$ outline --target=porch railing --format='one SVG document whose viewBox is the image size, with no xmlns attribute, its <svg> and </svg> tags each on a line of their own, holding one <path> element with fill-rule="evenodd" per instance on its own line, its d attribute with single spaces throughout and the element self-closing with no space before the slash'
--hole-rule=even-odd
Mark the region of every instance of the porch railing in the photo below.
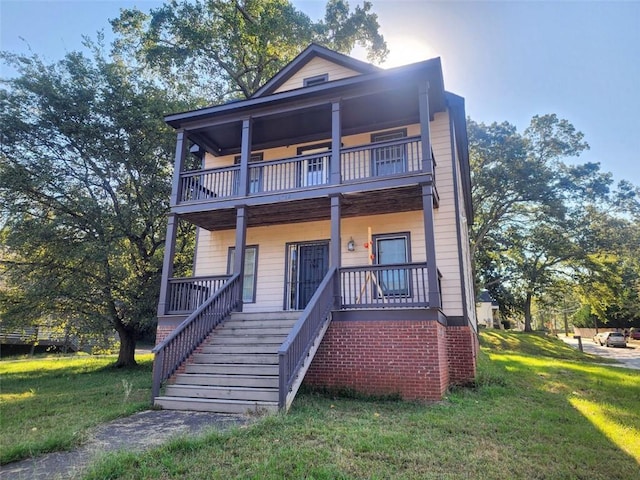
<svg viewBox="0 0 640 480">
<path fill-rule="evenodd" d="M 239 305 L 242 297 L 240 277 L 236 274 L 216 293 L 189 316 L 167 337 L 152 350 L 155 355 L 153 369 L 152 399 L 155 399 L 159 394 L 162 383 L 168 379 L 213 330 L 217 325 Z"/>
<path fill-rule="evenodd" d="M 215 292 L 221 288 L 231 277 L 229 274 L 222 276 L 210 276 L 175 278 L 170 278 L 167 293 L 167 314 L 187 314 L 192 312 L 198 308 L 207 299 Z"/>
<path fill-rule="evenodd" d="M 427 267 L 427 263 L 375 265 L 340 268 L 341 282 L 341 309 L 424 307 L 429 307 Z"/>
<path fill-rule="evenodd" d="M 315 342 L 321 340 L 317 338 L 335 306 L 334 287 L 337 275 L 337 267 L 332 267 L 326 275 L 285 341 L 279 349 L 279 409 L 285 409 L 287 405 L 287 397 L 292 390 L 296 381 Z"/>
<path fill-rule="evenodd" d="M 399 139 L 374 143 L 341 149 L 340 160 L 341 183 L 355 182 L 376 177 L 383 177 L 418 173 L 422 171 L 422 144 L 420 135 Z M 282 192 L 329 184 L 330 180 L 330 151 L 277 160 L 250 162 L 249 167 L 249 195 L 264 193 Z M 238 196 L 239 189 L 240 165 L 235 165 L 230 167 L 214 168 L 180 173 L 178 203 L 189 203 Z"/>
<path fill-rule="evenodd" d="M 341 149 L 341 182 L 348 182 L 382 176 L 422 172 L 422 144 L 419 136 L 374 143 L 368 145 Z"/>
</svg>

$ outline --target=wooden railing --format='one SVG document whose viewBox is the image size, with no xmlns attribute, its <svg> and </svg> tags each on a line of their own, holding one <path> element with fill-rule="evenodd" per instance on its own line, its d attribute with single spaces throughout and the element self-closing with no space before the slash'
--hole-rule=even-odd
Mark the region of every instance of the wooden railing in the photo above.
<svg viewBox="0 0 640 480">
<path fill-rule="evenodd" d="M 361 267 L 348 267 L 340 269 L 341 281 L 341 309 L 379 308 L 400 308 L 429 307 L 427 267 L 426 263 L 407 264 L 372 265 Z"/>
<path fill-rule="evenodd" d="M 287 398 L 294 388 L 294 384 L 299 376 L 306 360 L 312 360 L 308 357 L 313 346 L 321 340 L 319 336 L 328 319 L 332 310 L 336 307 L 334 293 L 337 274 L 337 269 L 333 266 L 326 275 L 285 341 L 279 349 L 279 410 L 285 409 L 287 405 Z"/>
<path fill-rule="evenodd" d="M 419 173 L 423 171 L 421 136 L 416 136 L 340 149 L 340 183 L 356 182 L 377 177 L 384 177 Z M 330 180 L 330 165 L 331 151 L 276 160 L 252 162 L 249 165 L 249 195 L 290 191 L 329 184 Z M 236 166 L 181 172 L 178 196 L 178 203 L 189 203 L 222 199 L 238 196 L 239 188 L 240 166 Z M 431 160 L 435 170 L 435 162 L 431 154 Z"/>
<path fill-rule="evenodd" d="M 228 280 L 232 276 L 228 275 L 222 276 L 206 276 L 196 277 L 170 278 L 168 285 L 166 314 L 187 314 L 192 312 L 202 305 L 206 299 L 210 298 L 212 294 L 221 288 Z"/>
<path fill-rule="evenodd" d="M 155 399 L 159 394 L 162 383 L 168 379 L 225 317 L 229 315 L 240 303 L 242 297 L 240 276 L 236 274 L 217 292 L 181 323 L 174 331 L 152 350 L 155 355 L 153 369 L 152 398 Z"/>
<path fill-rule="evenodd" d="M 378 142 L 364 146 L 352 147 L 341 150 L 341 181 L 345 183 L 375 177 L 422 172 L 422 143 L 419 136 L 381 142 Z"/>
</svg>

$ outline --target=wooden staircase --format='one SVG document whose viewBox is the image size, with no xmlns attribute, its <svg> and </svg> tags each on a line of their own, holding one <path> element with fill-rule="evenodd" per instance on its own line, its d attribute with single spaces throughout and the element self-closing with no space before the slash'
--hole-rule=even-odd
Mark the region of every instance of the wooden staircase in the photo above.
<svg viewBox="0 0 640 480">
<path fill-rule="evenodd" d="M 186 365 L 184 373 L 176 374 L 174 382 L 166 386 L 164 395 L 156 398 L 154 404 L 164 409 L 177 410 L 208 411 L 220 413 L 244 413 L 248 411 L 265 412 L 274 412 L 278 410 L 279 362 L 277 351 L 299 317 L 300 312 L 271 312 L 269 313 L 234 313 L 219 326 Z"/>
</svg>

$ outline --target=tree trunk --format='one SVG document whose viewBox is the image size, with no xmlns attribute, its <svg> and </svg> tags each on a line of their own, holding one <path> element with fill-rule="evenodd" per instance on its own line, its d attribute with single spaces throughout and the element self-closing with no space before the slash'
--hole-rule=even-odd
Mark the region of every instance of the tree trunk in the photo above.
<svg viewBox="0 0 640 480">
<path fill-rule="evenodd" d="M 124 368 L 136 366 L 135 356 L 136 338 L 127 329 L 123 328 L 121 329 L 117 329 L 120 339 L 120 345 L 118 359 L 115 365 L 118 368 Z"/>
<path fill-rule="evenodd" d="M 531 311 L 532 295 L 529 293 L 527 293 L 524 306 L 524 315 L 525 319 L 524 332 L 532 332 L 532 320 Z"/>
</svg>

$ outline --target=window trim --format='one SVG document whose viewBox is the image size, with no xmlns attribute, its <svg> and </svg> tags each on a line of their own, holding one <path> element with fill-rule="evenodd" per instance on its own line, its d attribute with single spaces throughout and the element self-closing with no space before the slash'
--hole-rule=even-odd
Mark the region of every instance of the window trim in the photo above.
<svg viewBox="0 0 640 480">
<path fill-rule="evenodd" d="M 249 249 L 255 249 L 255 258 L 253 275 L 254 275 L 252 291 L 252 297 L 251 301 L 242 299 L 243 303 L 256 303 L 257 288 L 258 272 L 258 265 L 259 245 L 245 245 L 245 263 L 246 261 L 246 251 Z M 235 246 L 228 247 L 227 262 L 227 274 L 232 276 L 233 272 L 232 254 L 235 255 Z M 245 277 L 246 275 L 246 268 L 245 270 Z M 244 277 L 243 279 L 243 286 L 244 284 Z"/>
<path fill-rule="evenodd" d="M 408 129 L 406 128 L 397 129 L 377 132 L 370 135 L 371 144 L 399 139 L 408 137 Z M 378 171 L 380 167 L 378 164 L 377 152 L 382 148 L 390 148 L 388 147 L 381 147 L 379 148 L 373 147 L 371 153 L 371 171 L 373 176 L 380 176 L 395 175 L 393 174 L 380 174 Z M 406 145 L 402 145 L 402 164 L 403 172 L 406 173 L 407 169 L 407 158 Z M 380 140 L 380 137 L 396 135 L 398 134 L 402 135 L 397 138 L 389 140 L 385 139 Z"/>
<path fill-rule="evenodd" d="M 328 73 L 323 73 L 325 74 L 317 75 L 312 77 L 308 77 L 303 79 L 303 87 L 310 87 L 322 84 L 328 82 Z"/>
<path fill-rule="evenodd" d="M 250 177 L 249 182 L 249 194 L 262 192 L 263 188 L 263 169 L 261 165 L 257 170 L 258 172 L 258 178 L 253 180 Z M 258 152 L 256 153 L 252 153 L 249 160 L 249 164 L 256 163 L 264 161 L 264 152 Z M 235 155 L 234 158 L 234 165 L 239 165 L 241 161 L 241 155 Z M 254 185 L 258 188 L 254 191 L 251 189 L 252 181 L 255 181 Z M 251 176 L 251 169 L 248 175 Z"/>
<path fill-rule="evenodd" d="M 406 254 L 406 258 L 405 263 L 409 264 L 412 263 L 411 256 L 411 232 L 406 231 L 404 232 L 378 234 L 372 235 L 372 252 L 374 256 L 375 265 L 385 265 L 379 263 L 378 246 L 378 241 L 383 240 L 389 240 L 401 238 L 405 238 Z M 410 274 L 406 271 L 406 287 L 397 293 L 385 293 L 382 285 L 379 285 L 384 297 L 407 298 L 411 298 L 413 295 L 412 279 Z M 384 272 L 381 269 L 380 272 Z"/>
</svg>

